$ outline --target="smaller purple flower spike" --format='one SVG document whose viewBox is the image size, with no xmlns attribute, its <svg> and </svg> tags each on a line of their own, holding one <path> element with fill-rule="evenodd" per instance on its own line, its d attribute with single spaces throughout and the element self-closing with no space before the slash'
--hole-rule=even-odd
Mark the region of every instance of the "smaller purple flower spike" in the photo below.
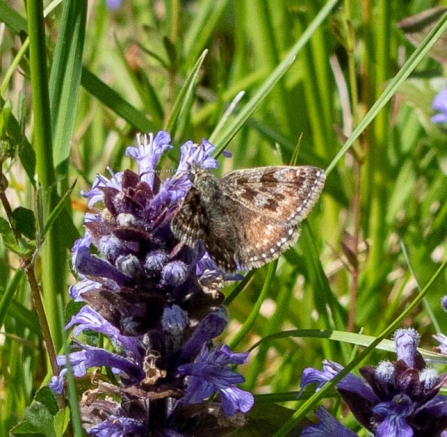
<svg viewBox="0 0 447 437">
<path fill-rule="evenodd" d="M 394 363 L 385 360 L 376 367 L 368 366 L 359 369 L 365 381 L 350 374 L 335 385 L 342 397 L 358 421 L 377 437 L 439 436 L 442 431 L 447 430 L 447 397 L 437 394 L 447 379 L 447 375 L 438 375 L 435 370 L 427 367 L 425 361 L 417 350 L 420 335 L 413 329 L 401 329 L 396 332 L 394 337 L 398 360 Z M 318 388 L 335 376 L 342 368 L 337 364 L 325 361 L 322 371 L 310 368 L 303 371 L 302 387 L 312 383 L 317 383 Z"/>
<path fill-rule="evenodd" d="M 440 92 L 436 95 L 432 103 L 433 110 L 441 111 L 430 118 L 433 123 L 447 123 L 447 87 Z"/>
<path fill-rule="evenodd" d="M 306 426 L 301 434 L 301 437 L 357 437 L 357 434 L 347 428 L 343 425 L 337 420 L 328 412 L 323 408 L 319 408 L 315 413 L 318 419 L 318 423 Z"/>
</svg>

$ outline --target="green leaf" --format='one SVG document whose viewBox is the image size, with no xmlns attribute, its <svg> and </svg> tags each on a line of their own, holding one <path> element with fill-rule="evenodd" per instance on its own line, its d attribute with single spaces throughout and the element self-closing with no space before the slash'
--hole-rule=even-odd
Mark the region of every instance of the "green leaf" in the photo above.
<svg viewBox="0 0 447 437">
<path fill-rule="evenodd" d="M 34 214 L 32 210 L 22 207 L 17 207 L 13 212 L 12 218 L 15 229 L 22 234 L 31 240 L 35 239 L 36 233 L 36 222 Z"/>
<path fill-rule="evenodd" d="M 26 256 L 31 255 L 36 245 L 32 242 L 27 242 L 25 239 L 21 238 L 17 241 L 13 232 L 8 222 L 4 219 L 0 217 L 0 235 L 2 235 L 4 245 L 10 250 L 20 256 Z"/>
<path fill-rule="evenodd" d="M 169 68 L 175 71 L 177 68 L 177 56 L 176 49 L 174 45 L 166 35 L 163 39 L 163 44 L 167 53 L 169 60 Z"/>
<path fill-rule="evenodd" d="M 56 415 L 54 419 L 54 425 L 55 431 L 57 436 L 60 437 L 64 436 L 70 421 L 70 411 L 68 407 L 66 407 L 66 408 L 59 411 Z"/>
<path fill-rule="evenodd" d="M 2 235 L 4 244 L 8 246 L 9 245 L 16 244 L 16 240 L 13 232 L 8 222 L 8 221 L 1 217 L 0 218 L 0 235 Z"/>
<path fill-rule="evenodd" d="M 18 146 L 18 154 L 21 162 L 27 174 L 29 180 L 35 188 L 36 185 L 34 175 L 35 177 L 36 159 L 36 155 L 30 143 L 24 134 L 20 124 L 12 113 L 8 120 L 7 130 L 8 134 Z"/>
<path fill-rule="evenodd" d="M 54 419 L 47 407 L 39 402 L 35 402 L 30 406 L 25 409 L 25 416 L 29 423 L 35 428 L 36 432 L 42 433 L 48 437 L 57 437 L 54 427 Z"/>
<path fill-rule="evenodd" d="M 35 401 L 39 402 L 45 406 L 53 416 L 57 414 L 58 410 L 59 410 L 57 401 L 53 391 L 47 386 L 45 386 L 38 390 L 38 391 L 35 396 Z"/>
<path fill-rule="evenodd" d="M 42 433 L 33 426 L 28 420 L 24 420 L 10 430 L 11 435 L 19 435 L 23 436 L 28 437 L 32 435 L 42 436 Z"/>
<path fill-rule="evenodd" d="M 1 21 L 5 23 L 10 29 L 16 33 L 23 32 L 27 32 L 27 27 L 26 20 L 19 14 L 13 9 L 9 6 L 2 0 L 0 3 L 0 17 Z"/>
<path fill-rule="evenodd" d="M 5 135 L 5 129 L 9 118 L 11 114 L 11 103 L 8 99 L 8 101 L 3 102 L 2 109 L 0 115 L 0 135 L 3 136 Z"/>
</svg>

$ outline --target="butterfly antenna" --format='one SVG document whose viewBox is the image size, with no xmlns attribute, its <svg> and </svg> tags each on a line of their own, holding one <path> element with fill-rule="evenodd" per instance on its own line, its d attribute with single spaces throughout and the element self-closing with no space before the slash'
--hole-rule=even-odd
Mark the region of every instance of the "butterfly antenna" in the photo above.
<svg viewBox="0 0 447 437">
<path fill-rule="evenodd" d="M 303 132 L 302 132 L 299 137 L 298 142 L 295 147 L 293 154 L 291 158 L 290 164 L 293 165 L 297 165 L 299 152 L 300 150 L 302 140 L 303 136 Z"/>
</svg>

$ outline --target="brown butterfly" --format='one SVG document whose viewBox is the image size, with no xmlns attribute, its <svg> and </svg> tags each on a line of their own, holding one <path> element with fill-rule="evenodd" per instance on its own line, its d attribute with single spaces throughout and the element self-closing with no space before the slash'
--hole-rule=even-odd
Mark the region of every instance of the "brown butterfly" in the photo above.
<svg viewBox="0 0 447 437">
<path fill-rule="evenodd" d="M 218 267 L 227 272 L 233 272 L 240 268 L 249 270 L 263 265 L 277 258 L 285 251 L 296 243 L 300 234 L 300 224 L 306 217 L 318 199 L 325 183 L 325 171 L 319 168 L 310 166 L 272 166 L 232 171 L 220 179 L 198 165 L 193 165 L 190 170 L 190 177 L 192 184 L 171 224 L 172 231 L 179 240 L 192 247 L 200 240 Z"/>
</svg>

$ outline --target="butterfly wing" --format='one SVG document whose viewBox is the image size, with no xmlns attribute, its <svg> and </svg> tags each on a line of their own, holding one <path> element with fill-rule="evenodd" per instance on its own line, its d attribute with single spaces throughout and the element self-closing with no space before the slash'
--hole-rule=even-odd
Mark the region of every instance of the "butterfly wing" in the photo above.
<svg viewBox="0 0 447 437">
<path fill-rule="evenodd" d="M 200 194 L 196 188 L 192 186 L 187 193 L 178 211 L 171 222 L 171 228 L 175 236 L 188 246 L 193 247 L 200 240 L 204 240 L 206 237 L 206 230 L 208 227 L 208 222 L 206 213 L 204 210 L 200 200 Z"/>
<path fill-rule="evenodd" d="M 234 171 L 224 176 L 222 182 L 227 198 L 227 204 L 233 202 L 227 209 L 234 215 L 231 219 L 237 228 L 238 242 L 237 246 L 236 259 L 240 265 L 248 269 L 261 266 L 275 259 L 283 252 L 296 243 L 300 234 L 299 223 L 306 218 L 309 212 L 318 199 L 324 185 L 325 175 L 323 170 L 315 167 L 305 166 L 297 167 L 275 166 L 268 167 Z"/>
<path fill-rule="evenodd" d="M 222 178 L 222 186 L 230 193 L 238 193 L 232 197 L 235 201 L 254 211 L 259 212 L 266 216 L 293 223 L 299 222 L 304 220 L 318 199 L 325 183 L 325 171 L 319 168 L 310 166 L 271 166 L 265 167 L 232 171 Z"/>
<path fill-rule="evenodd" d="M 198 241 L 202 241 L 211 258 L 223 270 L 229 272 L 233 272 L 237 270 L 237 266 L 234 258 L 236 249 L 236 234 L 232 226 L 228 222 L 228 217 L 221 209 L 221 205 L 212 204 L 208 205 L 203 199 L 203 195 L 196 187 L 192 186 L 187 193 L 179 210 L 174 217 L 171 223 L 171 228 L 175 236 L 190 247 L 194 247 Z"/>
</svg>

